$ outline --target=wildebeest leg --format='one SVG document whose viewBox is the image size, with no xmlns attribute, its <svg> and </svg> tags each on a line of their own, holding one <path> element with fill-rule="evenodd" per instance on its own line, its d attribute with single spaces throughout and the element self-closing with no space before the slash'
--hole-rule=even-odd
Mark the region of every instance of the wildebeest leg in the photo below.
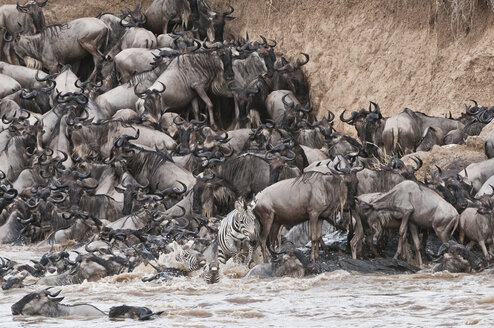
<svg viewBox="0 0 494 328">
<path fill-rule="evenodd" d="M 475 243 L 474 241 L 469 241 L 471 242 L 467 243 L 467 245 L 464 246 L 469 250 L 471 250 L 473 247 Z"/>
<path fill-rule="evenodd" d="M 318 258 L 319 254 L 319 236 L 318 225 L 319 213 L 316 213 L 313 211 L 309 213 L 310 232 L 311 236 L 311 252 L 310 259 L 314 264 Z"/>
<path fill-rule="evenodd" d="M 320 246 L 320 248 L 324 250 L 326 249 L 326 245 L 322 237 L 322 230 L 323 220 L 318 220 L 318 231 L 319 235 L 318 242 Z"/>
<path fill-rule="evenodd" d="M 409 226 L 410 228 L 410 232 L 411 234 L 415 252 L 418 260 L 419 266 L 419 267 L 422 266 L 422 260 L 420 250 L 420 242 L 418 234 L 418 229 L 416 225 L 412 223 L 411 222 Z"/>
<path fill-rule="evenodd" d="M 202 100 L 203 100 L 206 105 L 208 110 L 211 128 L 214 130 L 218 130 L 214 120 L 213 109 L 213 105 L 210 99 L 202 86 L 196 86 L 198 87 L 194 87 L 194 89 Z"/>
<path fill-rule="evenodd" d="M 269 263 L 266 250 L 266 245 L 271 229 L 274 219 L 274 215 L 273 211 L 268 213 L 263 213 L 262 217 L 259 218 L 262 220 L 260 220 L 263 224 L 262 230 L 261 245 L 261 249 L 263 257 L 264 263 Z"/>
<path fill-rule="evenodd" d="M 98 64 L 98 60 L 99 58 L 105 56 L 99 51 L 98 46 L 100 42 L 105 36 L 104 34 L 99 34 L 95 39 L 93 35 L 92 35 L 85 37 L 87 38 L 82 38 L 78 41 L 82 48 L 86 50 L 88 53 L 92 55 L 94 64 L 94 68 L 88 80 L 92 80 L 96 77 L 96 73 Z"/>
<path fill-rule="evenodd" d="M 199 120 L 199 104 L 198 99 L 196 96 L 191 102 L 194 115 L 194 118 L 197 120 Z"/>
<path fill-rule="evenodd" d="M 405 260 L 407 258 L 406 249 L 406 242 L 408 223 L 409 218 L 412 212 L 408 212 L 403 216 L 399 230 L 399 242 L 397 250 L 394 257 L 396 259 L 398 259 L 400 252 Z"/>
<path fill-rule="evenodd" d="M 462 244 L 464 244 L 465 234 L 463 227 L 460 227 L 459 238 L 459 242 Z"/>
<path fill-rule="evenodd" d="M 490 260 L 490 256 L 488 252 L 486 247 L 485 242 L 484 240 L 480 240 L 482 241 L 478 241 L 478 243 L 483 253 L 485 258 L 487 259 L 485 260 Z"/>
<path fill-rule="evenodd" d="M 357 251 L 360 246 L 361 249 L 362 243 L 362 239 L 364 238 L 364 234 L 362 225 L 360 217 L 357 214 L 355 217 L 354 234 L 352 238 L 350 243 L 352 255 L 352 258 L 355 259 L 357 258 Z"/>
</svg>

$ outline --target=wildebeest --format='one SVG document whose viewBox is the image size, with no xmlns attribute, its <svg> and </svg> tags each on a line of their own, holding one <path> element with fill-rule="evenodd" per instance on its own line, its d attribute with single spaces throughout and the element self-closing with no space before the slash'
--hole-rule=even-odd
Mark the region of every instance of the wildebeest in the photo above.
<svg viewBox="0 0 494 328">
<path fill-rule="evenodd" d="M 476 163 L 473 163 L 467 166 L 464 170 L 459 173 L 459 175 L 463 180 L 465 182 L 473 185 L 474 192 L 478 192 L 487 179 L 494 175 L 494 159 L 489 159 L 484 161 Z"/>
<path fill-rule="evenodd" d="M 415 151 L 419 144 L 425 131 L 429 128 L 439 129 L 445 134 L 452 130 L 464 128 L 462 123 L 447 118 L 431 117 L 422 113 L 413 111 L 405 107 L 404 111 L 386 120 L 384 128 L 382 132 L 382 138 L 384 145 L 384 149 L 387 154 L 397 153 L 402 154 L 407 154 Z"/>
<path fill-rule="evenodd" d="M 18 1 L 16 5 L 4 5 L 0 7 L 0 28 L 12 35 L 21 31 L 30 32 L 39 32 L 45 25 L 44 16 L 41 8 L 46 5 L 47 0 L 41 2 L 33 1 L 29 1 L 24 5 L 20 5 Z M 2 53 L 0 57 L 9 60 L 9 55 L 4 51 L 8 52 L 8 48 L 4 48 L 4 39 L 0 37 L 0 50 Z"/>
<path fill-rule="evenodd" d="M 228 94 L 225 85 L 225 81 L 233 80 L 232 61 L 232 54 L 230 48 L 224 48 L 209 52 L 205 52 L 182 55 L 176 58 L 160 76 L 150 88 L 140 94 L 145 94 L 145 99 L 137 103 L 140 112 L 153 120 L 158 121 L 161 113 L 173 109 L 182 109 L 192 103 L 195 119 L 199 120 L 199 98 L 205 103 L 208 111 L 210 124 L 213 129 L 217 128 L 214 117 L 213 109 L 213 105 L 207 93 L 208 90 L 217 95 Z"/>
<path fill-rule="evenodd" d="M 18 35 L 14 41 L 14 35 L 7 40 L 12 41 L 11 47 L 14 54 L 19 58 L 23 59 L 27 57 L 33 58 L 41 62 L 43 66 L 51 73 L 57 72 L 59 64 L 72 64 L 76 63 L 83 59 L 88 54 L 92 56 L 95 68 L 91 76 L 94 77 L 98 60 L 103 55 L 100 50 L 106 44 L 109 31 L 108 26 L 97 18 L 81 18 L 69 22 L 64 25 L 57 25 L 46 27 L 36 34 L 32 35 Z"/>
<path fill-rule="evenodd" d="M 230 15 L 234 12 L 234 8 L 230 6 L 230 10 L 222 13 L 213 11 L 204 0 L 189 0 L 192 11 L 192 22 L 194 26 L 198 31 L 200 39 L 208 38 L 209 41 L 214 42 L 223 42 L 223 34 L 226 21 L 232 20 L 235 18 Z"/>
<path fill-rule="evenodd" d="M 39 315 L 49 317 L 76 316 L 94 317 L 107 316 L 104 312 L 93 306 L 88 304 L 65 305 L 60 303 L 65 297 L 61 297 L 57 298 L 61 291 L 52 294 L 49 289 L 31 293 L 25 296 L 11 307 L 12 315 Z"/>
<path fill-rule="evenodd" d="M 393 228 L 399 227 L 399 243 L 395 258 L 402 254 L 406 256 L 405 241 L 409 227 L 412 236 L 414 248 L 419 265 L 423 265 L 420 253 L 420 243 L 418 233 L 418 228 L 433 229 L 442 242 L 447 242 L 451 237 L 458 224 L 459 215 L 454 207 L 432 190 L 416 182 L 407 180 L 400 183 L 388 192 L 384 193 L 367 194 L 356 198 L 356 211 L 364 229 L 356 228 L 356 234 L 363 236 L 367 226 L 368 234 L 373 236 L 372 242 L 376 244 L 383 229 L 388 227 Z"/>
<path fill-rule="evenodd" d="M 356 169 L 351 173 L 343 175 L 333 170 L 337 174 L 314 172 L 305 173 L 297 178 L 284 180 L 266 188 L 256 196 L 256 204 L 253 210 L 260 221 L 263 228 L 261 239 L 261 248 L 265 262 L 269 261 L 266 251 L 266 245 L 273 223 L 291 227 L 309 219 L 311 235 L 311 261 L 316 261 L 318 257 L 320 233 L 320 218 L 326 218 L 347 207 L 352 205 L 357 187 L 357 182 L 355 174 Z"/>
<path fill-rule="evenodd" d="M 494 130 L 493 130 L 485 137 L 484 146 L 484 151 L 486 155 L 489 159 L 494 157 Z"/>
<path fill-rule="evenodd" d="M 357 132 L 357 134 L 362 143 L 364 149 L 367 154 L 379 157 L 380 148 L 384 145 L 382 135 L 387 119 L 382 116 L 379 105 L 377 103 L 371 102 L 368 110 L 362 108 L 359 112 L 353 111 L 349 118 L 344 118 L 345 112 L 344 110 L 339 117 L 341 121 L 354 126 Z M 372 110 L 372 105 L 375 108 Z"/>
<path fill-rule="evenodd" d="M 154 0 L 150 7 L 146 10 L 145 15 L 146 20 L 145 27 L 157 34 L 166 34 L 170 23 L 176 23 L 180 22 L 183 26 L 187 26 L 191 12 L 190 6 L 188 0 Z"/>
</svg>

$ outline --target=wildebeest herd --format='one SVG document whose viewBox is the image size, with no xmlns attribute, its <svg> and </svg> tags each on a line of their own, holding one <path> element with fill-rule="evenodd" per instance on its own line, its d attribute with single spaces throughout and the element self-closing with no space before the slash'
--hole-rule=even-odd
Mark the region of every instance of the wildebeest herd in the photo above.
<svg viewBox="0 0 494 328">
<path fill-rule="evenodd" d="M 0 280 L 3 289 L 23 287 L 26 277 L 36 277 L 38 286 L 75 284 L 132 271 L 139 265 L 151 265 L 157 272 L 142 281 L 165 280 L 199 271 L 207 283 L 218 283 L 222 265 L 228 261 L 255 266 L 257 245 L 266 264 L 258 264 L 246 276 L 303 276 L 319 265 L 320 248 L 326 248 L 323 238 L 323 224 L 347 233 L 348 251 L 354 259 L 380 257 L 388 242 L 396 248 L 395 258 L 413 259 L 407 255 L 408 236 L 411 241 L 416 265 L 423 266 L 422 257 L 442 262 L 434 268 L 471 272 L 487 267 L 494 244 L 493 231 L 494 158 L 462 167 L 432 168 L 421 183 L 414 174 L 423 164 L 419 157 L 412 157 L 415 165 L 407 165 L 399 157 L 419 150 L 430 151 L 434 145 L 463 144 L 468 136 L 478 135 L 494 116 L 494 110 L 473 102 L 459 118 L 430 116 L 408 109 L 390 118 L 383 117 L 378 103 L 371 102 L 369 108 L 340 114 L 340 120 L 355 127 L 358 140 L 335 130 L 335 115 L 330 111 L 318 121 L 311 101 L 309 83 L 302 68 L 310 59 L 304 52 L 292 63 L 275 51 L 277 43 L 262 36 L 251 41 L 248 36 L 223 40 L 224 23 L 232 19 L 233 7 L 215 13 L 203 0 L 155 0 L 147 11 L 123 9 L 120 14 L 102 13 L 95 18 L 84 17 L 62 24 L 45 26 L 42 10 L 48 1 L 0 6 L 0 24 L 3 29 L 0 69 L 0 112 L 2 119 L 0 137 L 0 243 L 5 244 L 49 246 L 49 252 L 27 264 L 0 257 Z M 29 294 L 12 306 L 12 314 L 59 316 L 98 316 L 107 314 L 90 305 L 62 306 L 57 294 L 47 289 Z M 110 315 L 147 319 L 157 314 L 146 308 L 121 306 L 110 309 Z M 487 158 L 494 157 L 494 132 L 484 142 Z M 441 240 L 432 254 L 420 245 L 435 239 Z M 311 240 L 310 256 L 299 248 Z M 470 250 L 477 242 L 485 259 Z"/>
</svg>

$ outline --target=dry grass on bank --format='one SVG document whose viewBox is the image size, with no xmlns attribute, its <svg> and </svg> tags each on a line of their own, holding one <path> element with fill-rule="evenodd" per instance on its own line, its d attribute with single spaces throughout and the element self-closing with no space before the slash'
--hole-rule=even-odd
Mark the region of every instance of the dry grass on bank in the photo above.
<svg viewBox="0 0 494 328">
<path fill-rule="evenodd" d="M 437 17 L 439 11 L 443 8 L 451 17 L 451 29 L 456 36 L 460 32 L 468 32 L 473 24 L 476 16 L 475 14 L 479 7 L 486 6 L 490 10 L 494 11 L 494 0 L 435 0 L 434 4 L 435 16 Z"/>
</svg>

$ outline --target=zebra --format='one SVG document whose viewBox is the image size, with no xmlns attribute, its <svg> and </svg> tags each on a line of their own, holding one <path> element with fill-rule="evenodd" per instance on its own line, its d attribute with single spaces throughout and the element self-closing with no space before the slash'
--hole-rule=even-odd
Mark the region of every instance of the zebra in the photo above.
<svg viewBox="0 0 494 328">
<path fill-rule="evenodd" d="M 203 269 L 203 277 L 207 284 L 211 284 L 218 283 L 220 279 L 219 272 L 219 263 L 217 262 L 207 262 Z"/>
<path fill-rule="evenodd" d="M 202 254 L 192 249 L 192 244 L 194 243 L 189 242 L 182 247 L 175 241 L 171 244 L 172 248 L 172 252 L 165 254 L 161 254 L 158 260 L 158 264 L 168 268 L 172 268 L 180 270 L 187 272 L 191 272 L 199 269 L 204 266 L 206 262 L 203 258 Z"/>
<path fill-rule="evenodd" d="M 253 213 L 251 205 L 246 204 L 244 200 L 241 199 L 235 202 L 235 209 L 226 216 L 221 222 L 218 233 L 218 261 L 224 264 L 230 257 L 235 257 L 236 262 L 243 263 L 249 265 L 252 260 L 253 253 L 257 245 L 260 235 L 260 223 Z"/>
</svg>

